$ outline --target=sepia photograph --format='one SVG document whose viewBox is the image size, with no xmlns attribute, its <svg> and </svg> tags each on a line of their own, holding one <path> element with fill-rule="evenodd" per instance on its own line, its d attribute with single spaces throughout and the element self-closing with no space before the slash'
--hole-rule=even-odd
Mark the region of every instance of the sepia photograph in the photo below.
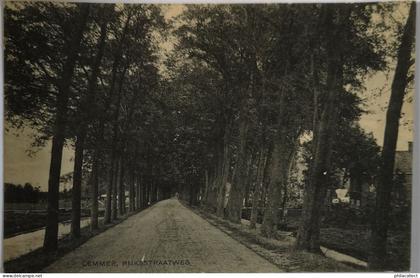
<svg viewBox="0 0 420 278">
<path fill-rule="evenodd" d="M 8 273 L 224 273 L 405 272 L 412 271 L 413 152 L 414 134 L 416 1 L 325 3 L 132 3 L 49 1 L 3 1 L 3 23 L 3 208 L 2 271 Z"/>
</svg>

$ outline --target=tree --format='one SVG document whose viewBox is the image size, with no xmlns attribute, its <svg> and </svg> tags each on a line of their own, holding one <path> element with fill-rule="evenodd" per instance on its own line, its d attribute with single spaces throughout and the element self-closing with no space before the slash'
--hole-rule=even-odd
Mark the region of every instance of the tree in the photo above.
<svg viewBox="0 0 420 278">
<path fill-rule="evenodd" d="M 268 49 L 265 60 L 266 66 L 263 75 L 267 82 L 276 89 L 269 95 L 271 109 L 275 111 L 271 117 L 271 124 L 267 124 L 274 130 L 270 163 L 268 165 L 269 176 L 267 184 L 267 203 L 260 232 L 265 236 L 273 237 L 277 228 L 279 217 L 279 209 L 287 186 L 290 166 L 298 144 L 298 139 L 303 131 L 309 128 L 310 119 L 305 111 L 311 110 L 310 85 L 306 77 L 308 69 L 306 52 L 309 37 L 307 31 L 313 20 L 313 5 L 302 7 L 294 5 L 273 10 L 273 14 L 280 18 L 278 26 L 272 26 L 281 30 L 278 35 L 273 31 L 277 39 Z M 298 14 L 306 20 L 295 20 Z"/>
<path fill-rule="evenodd" d="M 397 56 L 397 64 L 391 90 L 391 95 L 387 112 L 383 146 L 381 155 L 382 161 L 376 189 L 377 194 L 374 220 L 372 224 L 371 249 L 371 253 L 369 257 L 369 269 L 377 271 L 387 269 L 387 238 L 389 218 L 388 220 L 389 213 L 393 180 L 395 156 L 396 145 L 398 136 L 399 122 L 401 115 L 401 110 L 407 85 L 410 81 L 408 74 L 410 67 L 414 62 L 411 57 L 411 53 L 414 43 L 416 2 L 411 3 L 411 4 L 408 18 L 402 34 Z"/>
<path fill-rule="evenodd" d="M 44 242 L 44 248 L 48 251 L 52 251 L 57 249 L 58 231 L 58 211 L 59 187 L 63 146 L 65 139 L 65 133 L 67 117 L 67 106 L 69 98 L 69 91 L 72 79 L 74 69 L 83 34 L 88 19 L 90 4 L 80 4 L 80 15 L 74 19 L 77 23 L 69 44 L 65 62 L 62 70 L 61 77 L 58 82 L 58 94 L 56 104 L 56 112 L 53 132 L 50 170 L 48 186 L 48 206 L 47 223 Z"/>
<path fill-rule="evenodd" d="M 94 117 L 90 110 L 94 103 L 100 69 L 101 61 L 104 54 L 108 25 L 113 16 L 114 9 L 114 5 L 109 5 L 97 8 L 98 16 L 98 25 L 100 35 L 96 43 L 96 47 L 97 51 L 92 61 L 90 74 L 88 78 L 87 92 L 81 98 L 76 118 L 78 122 L 75 146 L 75 156 L 73 176 L 72 209 L 71 233 L 73 237 L 80 237 L 81 198 L 81 189 L 85 143 L 88 127 Z M 92 192 L 91 196 L 92 200 L 96 200 L 92 202 L 92 220 L 92 230 L 97 228 L 97 189 L 95 185 L 91 190 Z"/>
<path fill-rule="evenodd" d="M 75 158 L 74 171 L 66 176 L 73 177 L 72 234 L 77 238 L 80 234 L 81 187 L 90 175 L 91 190 L 92 230 L 98 227 L 98 207 L 97 198 L 103 182 L 110 184 L 112 191 L 107 196 L 114 206 L 108 206 L 106 216 L 116 216 L 116 195 L 123 201 L 125 178 L 145 170 L 144 161 L 136 162 L 136 155 L 144 155 L 143 145 L 147 121 L 156 116 L 155 102 L 162 101 L 162 97 L 158 98 L 160 88 L 155 39 L 156 30 L 163 26 L 163 19 L 159 7 L 150 5 L 129 6 L 125 5 L 102 5 L 46 3 L 12 4 L 7 8 L 6 33 L 6 88 L 7 119 L 16 127 L 30 126 L 38 134 L 34 141 L 34 146 L 42 146 L 52 137 L 53 144 L 50 185 L 50 206 L 45 245 L 45 250 L 54 250 L 57 246 L 56 238 L 58 225 L 58 191 L 62 149 L 64 144 L 68 142 L 75 147 Z M 147 143 L 153 144 L 153 139 L 160 138 L 158 134 Z M 129 172 L 123 170 L 125 165 L 130 165 Z M 136 197 L 130 193 L 131 205 Z M 165 145 L 166 138 L 158 144 Z M 120 191 L 114 190 L 118 183 Z M 125 212 L 120 206 L 120 214 Z M 131 143 L 135 148 L 129 149 Z M 109 174 L 109 180 L 104 176 Z"/>
<path fill-rule="evenodd" d="M 305 192 L 301 225 L 299 229 L 296 248 L 319 253 L 319 240 L 320 218 L 324 202 L 327 186 L 333 173 L 331 167 L 332 151 L 331 147 L 334 143 L 337 131 L 337 120 L 339 116 L 340 108 L 339 101 L 347 94 L 344 86 L 348 84 L 355 88 L 361 87 L 358 75 L 383 68 L 384 50 L 376 46 L 382 39 L 381 35 L 369 35 L 367 31 L 371 23 L 371 15 L 375 6 L 363 5 L 352 5 L 338 4 L 336 5 L 323 5 L 319 18 L 320 26 L 320 33 L 324 41 L 319 41 L 321 45 L 325 44 L 325 52 L 320 53 L 326 61 L 325 70 L 325 93 L 321 94 L 325 100 L 320 107 L 319 120 L 314 123 L 313 144 L 313 159 L 309 167 L 309 177 L 305 186 Z M 352 47 L 352 45 L 363 46 L 363 50 L 359 47 Z M 357 34 L 367 34 L 361 37 Z"/>
<path fill-rule="evenodd" d="M 210 187 L 216 198 L 216 211 L 219 216 L 224 216 L 225 189 L 230 173 L 233 155 L 231 151 L 232 137 L 235 126 L 234 119 L 237 113 L 242 114 L 237 122 L 241 122 L 241 133 L 239 141 L 239 153 L 237 163 L 242 164 L 244 160 L 246 128 L 246 108 L 248 85 L 246 77 L 250 75 L 246 70 L 245 51 L 242 47 L 241 36 L 237 36 L 243 28 L 245 9 L 228 5 L 221 5 L 217 6 L 192 6 L 181 16 L 185 22 L 177 31 L 180 38 L 180 43 L 186 55 L 199 63 L 203 63 L 217 72 L 217 87 L 216 98 L 221 101 L 217 103 L 217 117 L 218 143 L 215 147 L 217 150 L 214 156 L 217 161 L 216 168 L 212 171 L 214 174 L 213 183 Z M 241 165 L 238 169 L 245 169 Z M 235 219 L 240 214 L 236 213 Z"/>
<path fill-rule="evenodd" d="M 26 118 L 35 129 L 41 130 L 41 135 L 35 143 L 42 144 L 52 136 L 52 146 L 48 188 L 48 211 L 44 244 L 45 250 L 50 251 L 57 249 L 58 223 L 58 204 L 62 151 L 66 137 L 68 114 L 68 103 L 72 93 L 71 89 L 75 67 L 84 33 L 89 19 L 90 4 L 79 4 L 73 5 L 49 3 L 35 3 L 26 5 L 16 5 L 14 11 L 8 9 L 7 31 L 7 57 L 6 62 L 8 83 L 5 88 L 8 96 L 6 98 L 10 118 L 15 125 L 22 126 Z M 22 84 L 21 78 L 27 78 L 28 84 Z M 36 90 L 24 91 L 32 87 Z M 28 47 L 36 49 L 33 53 Z M 26 97 L 26 101 L 18 102 Z M 32 102 L 37 105 L 28 104 Z M 30 120 L 38 115 L 36 119 Z M 19 91 L 24 93 L 19 95 Z"/>
</svg>

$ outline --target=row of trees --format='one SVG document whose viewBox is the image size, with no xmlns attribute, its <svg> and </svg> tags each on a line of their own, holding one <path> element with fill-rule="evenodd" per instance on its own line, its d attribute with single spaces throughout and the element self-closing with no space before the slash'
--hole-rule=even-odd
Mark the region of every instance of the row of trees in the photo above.
<svg viewBox="0 0 420 278">
<path fill-rule="evenodd" d="M 202 205 L 233 222 L 239 222 L 244 202 L 252 197 L 251 227 L 255 228 L 259 208 L 265 208 L 261 230 L 263 236 L 274 237 L 279 223 L 279 212 L 287 201 L 292 184 L 290 175 L 296 155 L 300 152 L 303 142 L 306 165 L 302 222 L 298 232 L 296 249 L 320 253 L 320 225 L 328 190 L 334 189 L 339 170 L 346 169 L 352 179 L 371 182 L 378 176 L 376 218 L 373 229 L 370 268 L 377 270 L 386 268 L 386 239 L 394 157 L 400 112 L 406 87 L 412 77 L 408 77 L 412 59 L 414 3 L 405 28 L 388 23 L 397 4 L 361 4 L 311 5 L 228 5 L 188 6 L 179 19 L 180 24 L 175 28 L 178 41 L 173 59 L 168 64 L 172 77 L 171 82 L 177 86 L 178 99 L 189 99 L 183 112 L 193 131 L 201 130 L 193 142 L 200 142 L 201 172 L 204 179 L 200 195 Z M 387 120 L 386 139 L 381 159 L 380 149 L 371 135 L 365 133 L 358 124 L 361 115 L 363 100 L 359 97 L 365 80 L 370 74 L 388 69 L 390 61 L 394 61 L 398 49 L 398 61 Z M 397 46 L 386 43 L 388 35 L 403 30 L 403 35 Z"/>
<path fill-rule="evenodd" d="M 25 183 L 22 187 L 21 183 L 16 185 L 11 183 L 5 183 L 4 186 L 4 198 L 5 202 L 10 203 L 37 203 L 41 198 L 40 188 L 32 186 L 30 183 Z"/>
<path fill-rule="evenodd" d="M 380 228 L 386 228 L 387 206 L 390 189 L 387 178 L 398 131 L 398 120 L 410 66 L 413 33 L 414 3 L 401 41 L 391 103 L 395 106 L 387 119 L 395 124 L 387 130 L 382 161 L 375 140 L 358 126 L 363 101 L 358 95 L 368 74 L 387 69 L 393 47 L 386 43 L 386 37 L 395 27 L 387 19 L 397 4 L 390 3 L 263 5 L 189 5 L 170 27 L 164 19 L 161 7 L 152 5 L 79 4 L 38 2 L 31 4 L 9 3 L 5 10 L 5 75 L 6 119 L 17 128 L 30 125 L 39 135 L 34 139 L 34 147 L 43 146 L 52 138 L 47 227 L 44 244 L 45 250 L 55 250 L 57 246 L 59 185 L 63 147 L 67 144 L 74 148 L 72 235 L 80 236 L 80 199 L 82 182 L 90 185 L 92 228 L 98 228 L 98 193 L 106 192 L 105 224 L 126 213 L 125 188 L 129 189 L 129 211 L 133 211 L 179 190 L 192 203 L 199 201 L 204 207 L 233 222 L 240 222 L 243 202 L 252 199 L 251 227 L 255 228 L 259 208 L 265 207 L 261 232 L 268 237 L 273 237 L 277 228 L 279 208 L 286 204 L 292 185 L 290 172 L 294 165 L 298 150 L 303 148 L 306 162 L 303 215 L 296 248 L 319 253 L 319 233 L 322 210 L 328 189 L 333 187 L 339 169 L 347 168 L 352 176 L 360 179 L 380 175 L 377 207 L 378 219 L 374 231 L 374 243 L 371 264 L 374 269 L 383 268 L 386 237 Z M 176 43 L 168 57 L 161 51 L 169 29 L 173 34 L 168 40 Z"/>
<path fill-rule="evenodd" d="M 165 88 L 159 77 L 157 40 L 164 36 L 165 23 L 159 7 L 151 5 L 81 4 L 39 2 L 35 3 L 9 3 L 5 10 L 5 81 L 6 119 L 17 128 L 29 126 L 35 131 L 34 148 L 43 147 L 51 138 L 52 146 L 48 193 L 48 213 L 44 247 L 48 252 L 57 248 L 59 189 L 63 146 L 68 145 L 74 148 L 74 170 L 70 177 L 72 181 L 72 217 L 71 232 L 74 237 L 80 237 L 81 184 L 89 184 L 92 229 L 98 228 L 98 193 L 106 193 L 105 224 L 110 223 L 127 212 L 125 192 L 127 186 L 129 193 L 128 213 L 141 208 L 163 196 L 166 181 L 159 174 L 170 161 L 171 152 L 164 149 L 170 147 L 172 119 L 167 114 L 172 111 L 165 98 Z"/>
</svg>

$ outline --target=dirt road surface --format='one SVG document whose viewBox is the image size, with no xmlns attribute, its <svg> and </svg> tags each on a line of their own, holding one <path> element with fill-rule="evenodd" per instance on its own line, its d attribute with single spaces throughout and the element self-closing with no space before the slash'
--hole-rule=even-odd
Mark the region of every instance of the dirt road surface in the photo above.
<svg viewBox="0 0 420 278">
<path fill-rule="evenodd" d="M 280 272 L 281 270 L 246 247 L 233 239 L 184 206 L 176 198 L 162 201 L 147 209 L 129 218 L 120 224 L 93 238 L 72 252 L 66 255 L 42 271 L 44 272 L 193 272 Z"/>
</svg>

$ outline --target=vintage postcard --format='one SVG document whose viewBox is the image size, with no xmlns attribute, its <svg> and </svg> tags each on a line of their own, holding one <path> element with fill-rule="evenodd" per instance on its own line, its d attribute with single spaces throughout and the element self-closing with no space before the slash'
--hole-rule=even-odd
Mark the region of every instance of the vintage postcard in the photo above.
<svg viewBox="0 0 420 278">
<path fill-rule="evenodd" d="M 38 2 L 6 1 L 3 7 L 4 39 L 4 154 L 3 271 L 16 273 L 121 272 L 143 273 L 206 272 L 219 273 L 409 271 L 411 227 L 416 2 L 404 1 L 337 3 L 182 4 Z"/>
</svg>

